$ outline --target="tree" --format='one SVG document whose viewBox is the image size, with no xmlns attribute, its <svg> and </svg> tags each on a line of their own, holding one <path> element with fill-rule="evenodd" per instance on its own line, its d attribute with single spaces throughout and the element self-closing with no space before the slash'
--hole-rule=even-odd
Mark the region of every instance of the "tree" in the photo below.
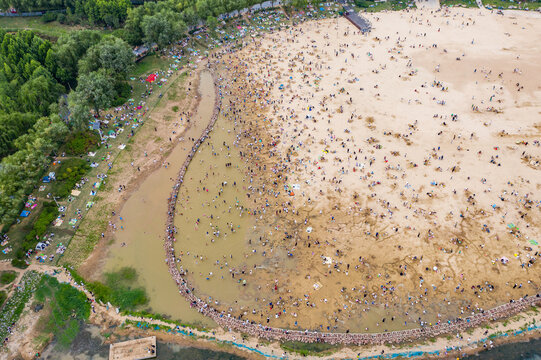
<svg viewBox="0 0 541 360">
<path fill-rule="evenodd" d="M 19 91 L 19 102 L 23 110 L 29 112 L 35 112 L 46 115 L 48 112 L 49 105 L 57 101 L 60 94 L 64 92 L 64 87 L 57 82 L 52 77 L 48 70 L 47 70 L 41 66 L 34 70 L 32 77 L 22 85 Z"/>
<path fill-rule="evenodd" d="M 75 87 L 78 74 L 78 62 L 86 53 L 88 49 L 100 41 L 101 36 L 98 32 L 89 30 L 72 31 L 61 36 L 51 50 L 47 54 L 45 63 L 48 68 L 62 84 L 71 87 Z"/>
<path fill-rule="evenodd" d="M 143 39 L 145 43 L 149 45 L 155 43 L 161 48 L 165 47 L 180 37 L 186 29 L 186 25 L 181 19 L 179 14 L 171 11 L 167 11 L 151 16 L 144 16 L 141 25 L 143 31 L 144 37 Z"/>
<path fill-rule="evenodd" d="M 92 119 L 90 112 L 90 108 L 87 103 L 85 99 L 81 96 L 81 94 L 73 90 L 68 97 L 69 120 L 68 122 L 70 127 L 74 132 L 78 131 L 82 131 L 88 127 L 89 123 Z"/>
<path fill-rule="evenodd" d="M 207 27 L 212 35 L 215 35 L 218 25 L 218 20 L 213 16 L 208 16 L 207 19 L 206 23 Z"/>
<path fill-rule="evenodd" d="M 101 68 L 106 69 L 109 73 L 118 75 L 118 77 L 125 77 L 133 65 L 135 57 L 130 46 L 123 40 L 113 36 L 106 36 L 98 43 L 89 48 L 85 56 L 79 61 L 79 73 L 87 73 L 99 70 Z"/>
<path fill-rule="evenodd" d="M 141 26 L 142 21 L 147 11 L 146 12 L 145 6 L 140 6 L 134 8 L 128 9 L 128 13 L 124 28 L 126 37 L 124 39 L 130 44 L 134 46 L 142 44 L 144 35 Z"/>
<path fill-rule="evenodd" d="M 172 30 L 167 20 L 162 17 L 158 15 L 152 16 L 145 16 L 141 24 L 144 36 L 143 40 L 146 44 L 150 45 L 154 43 L 158 44 L 159 47 L 164 47 L 169 44 L 170 44 L 172 36 L 171 34 Z"/>
<path fill-rule="evenodd" d="M 3 158 L 0 167 L 0 222 L 5 224 L 14 220 L 18 214 L 23 204 L 27 194 L 31 191 L 36 181 L 40 178 L 47 166 L 48 162 L 48 155 L 65 137 L 67 133 L 67 128 L 57 115 L 38 119 L 32 128 L 25 134 L 21 136 L 14 142 L 18 151 L 10 155 Z"/>
<path fill-rule="evenodd" d="M 15 112 L 10 114 L 0 115 L 0 159 L 14 152 L 16 149 L 14 142 L 18 137 L 25 133 L 28 129 L 34 125 L 38 117 L 37 115 L 33 114 Z"/>
<path fill-rule="evenodd" d="M 103 69 L 100 69 L 99 71 L 92 72 L 88 74 L 81 74 L 78 79 L 78 85 L 74 95 L 69 94 L 74 102 L 80 105 L 85 104 L 93 108 L 98 117 L 100 108 L 105 108 L 109 107 L 115 94 L 114 89 L 114 85 L 110 75 Z"/>
</svg>

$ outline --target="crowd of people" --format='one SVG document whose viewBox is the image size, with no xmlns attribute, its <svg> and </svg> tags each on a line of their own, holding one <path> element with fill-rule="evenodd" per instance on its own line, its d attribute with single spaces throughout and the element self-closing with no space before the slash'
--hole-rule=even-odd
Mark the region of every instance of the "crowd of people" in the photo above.
<svg viewBox="0 0 541 360">
<path fill-rule="evenodd" d="M 470 316 L 430 326 L 424 326 L 416 329 L 378 333 L 325 333 L 314 331 L 289 330 L 267 326 L 248 320 L 244 320 L 229 313 L 215 309 L 212 305 L 201 299 L 194 293 L 194 289 L 185 279 L 183 271 L 179 270 L 174 247 L 174 242 L 179 229 L 175 227 L 174 218 L 179 190 L 183 182 L 186 171 L 196 152 L 208 137 L 220 113 L 222 96 L 220 87 L 216 86 L 216 104 L 210 122 L 199 139 L 195 141 L 191 151 L 179 172 L 168 201 L 168 212 L 166 226 L 166 234 L 164 245 L 169 272 L 179 288 L 179 293 L 187 299 L 198 311 L 212 319 L 221 326 L 227 329 L 238 331 L 269 340 L 312 342 L 324 342 L 332 344 L 351 344 L 355 345 L 389 343 L 395 343 L 427 337 L 434 337 L 446 333 L 462 331 L 468 328 L 477 326 L 484 322 L 495 320 L 515 314 L 541 302 L 540 295 L 525 297 L 489 310 L 482 310 Z"/>
</svg>

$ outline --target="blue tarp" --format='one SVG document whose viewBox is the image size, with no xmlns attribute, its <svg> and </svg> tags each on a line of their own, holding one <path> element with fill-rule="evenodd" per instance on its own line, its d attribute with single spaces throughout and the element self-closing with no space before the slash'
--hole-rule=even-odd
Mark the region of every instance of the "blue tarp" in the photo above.
<svg viewBox="0 0 541 360">
<path fill-rule="evenodd" d="M 25 210 L 21 212 L 20 216 L 23 217 L 28 217 L 30 215 L 30 211 Z"/>
</svg>

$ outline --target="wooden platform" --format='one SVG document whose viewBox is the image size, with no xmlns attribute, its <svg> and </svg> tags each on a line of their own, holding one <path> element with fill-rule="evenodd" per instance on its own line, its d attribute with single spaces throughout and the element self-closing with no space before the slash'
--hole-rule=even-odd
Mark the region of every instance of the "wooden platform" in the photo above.
<svg viewBox="0 0 541 360">
<path fill-rule="evenodd" d="M 128 341 L 115 343 L 110 345 L 109 360 L 138 360 L 155 358 L 157 353 L 156 342 L 156 337 L 152 336 Z"/>
</svg>

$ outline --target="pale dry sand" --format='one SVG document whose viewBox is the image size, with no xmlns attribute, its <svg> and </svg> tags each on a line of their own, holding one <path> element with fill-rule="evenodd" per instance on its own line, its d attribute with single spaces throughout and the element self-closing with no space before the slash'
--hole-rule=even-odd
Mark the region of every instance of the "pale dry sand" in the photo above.
<svg viewBox="0 0 541 360">
<path fill-rule="evenodd" d="M 541 46 L 541 21 L 528 15 L 503 16 L 479 9 L 453 9 L 446 11 L 421 10 L 368 15 L 375 29 L 363 37 L 345 18 L 306 23 L 268 36 L 231 58 L 248 67 L 244 73 L 248 87 L 232 83 L 233 92 L 258 105 L 258 123 L 272 123 L 266 129 L 277 143 L 278 156 L 268 157 L 269 169 L 264 176 L 276 181 L 276 169 L 286 167 L 288 191 L 274 205 L 288 220 L 266 234 L 272 240 L 278 271 L 259 272 L 256 276 L 262 288 L 274 288 L 274 296 L 255 300 L 268 309 L 253 319 L 270 317 L 272 326 L 295 326 L 328 330 L 377 331 L 392 330 L 445 320 L 539 291 L 540 275 L 536 269 L 539 246 L 528 241 L 539 238 L 540 159 L 541 65 L 537 61 Z M 281 306 L 268 308 L 269 301 Z M 502 257 L 510 260 L 505 266 Z"/>
</svg>

